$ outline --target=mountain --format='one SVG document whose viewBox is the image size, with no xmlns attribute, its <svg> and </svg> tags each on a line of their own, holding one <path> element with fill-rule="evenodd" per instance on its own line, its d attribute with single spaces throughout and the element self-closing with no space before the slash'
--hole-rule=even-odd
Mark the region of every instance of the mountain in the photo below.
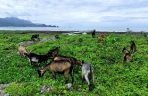
<svg viewBox="0 0 148 96">
<path fill-rule="evenodd" d="M 21 19 L 14 17 L 7 17 L 5 18 L 0 18 L 0 27 L 10 27 L 8 26 L 15 27 L 59 27 L 55 25 L 38 24 L 36 24 L 31 22 L 27 20 Z"/>
</svg>

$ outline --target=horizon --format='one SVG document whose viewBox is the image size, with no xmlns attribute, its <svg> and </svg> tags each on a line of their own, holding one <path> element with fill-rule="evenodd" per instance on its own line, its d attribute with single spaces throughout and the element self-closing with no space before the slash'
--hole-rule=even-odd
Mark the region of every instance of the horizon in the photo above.
<svg viewBox="0 0 148 96">
<path fill-rule="evenodd" d="M 57 0 L 52 1 L 46 0 L 42 1 L 38 0 L 24 0 L 26 1 L 18 0 L 6 0 L 0 2 L 0 10 L 1 8 L 0 14 L 0 18 L 13 17 L 18 17 L 16 18 L 27 20 L 32 22 L 33 23 L 39 23 L 49 25 L 56 25 L 63 28 L 66 27 L 74 28 L 87 29 L 108 30 L 122 30 L 126 31 L 128 27 L 131 31 L 148 31 L 147 24 L 148 26 L 148 2 L 145 0 L 116 0 L 87 0 L 76 1 L 68 0 L 61 0 L 63 1 Z"/>
<path fill-rule="evenodd" d="M 94 29 L 92 29 L 86 28 L 88 29 L 80 28 L 76 28 L 62 27 L 16 27 L 11 26 L 7 27 L 0 27 L 0 30 L 15 30 L 22 31 L 20 30 L 24 31 L 22 30 L 26 31 L 24 30 L 29 31 L 69 31 L 69 32 L 73 31 L 78 32 L 76 31 L 83 32 L 92 32 Z M 95 30 L 98 32 L 128 32 L 128 30 L 102 30 L 98 29 L 100 30 L 96 29 Z M 148 32 L 148 30 L 142 31 L 141 30 L 137 31 L 129 30 L 131 32 Z"/>
</svg>

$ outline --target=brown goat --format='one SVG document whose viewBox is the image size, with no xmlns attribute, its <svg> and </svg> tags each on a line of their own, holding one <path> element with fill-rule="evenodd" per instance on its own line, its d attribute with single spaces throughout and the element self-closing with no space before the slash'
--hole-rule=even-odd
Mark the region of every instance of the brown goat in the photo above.
<svg viewBox="0 0 148 96">
<path fill-rule="evenodd" d="M 78 64 L 82 66 L 82 61 L 75 59 L 77 58 L 63 56 L 58 56 L 54 57 L 54 60 L 58 61 L 59 60 L 67 60 L 73 64 L 73 65 Z"/>
<path fill-rule="evenodd" d="M 123 57 L 123 63 L 127 61 L 127 60 L 131 61 L 132 60 L 132 56 L 130 52 L 124 47 L 122 51 L 123 52 L 125 53 Z"/>
<path fill-rule="evenodd" d="M 41 77 L 42 77 L 47 70 L 50 70 L 52 73 L 54 78 L 56 79 L 56 73 L 63 73 L 66 80 L 65 79 L 65 84 L 69 83 L 68 82 L 68 72 L 71 76 L 72 80 L 72 85 L 74 81 L 73 72 L 73 67 L 71 63 L 72 62 L 70 62 L 66 60 L 62 60 L 54 61 L 54 60 L 50 62 L 52 63 L 50 63 L 45 67 L 41 70 L 37 70 L 40 78 Z"/>
<path fill-rule="evenodd" d="M 29 51 L 24 47 L 20 45 L 18 48 L 18 51 L 21 56 L 23 55 L 25 58 L 25 53 L 28 54 L 31 52 L 27 52 Z"/>
<path fill-rule="evenodd" d="M 99 37 L 97 41 L 99 43 L 105 40 L 102 39 L 104 38 Z"/>
<path fill-rule="evenodd" d="M 107 37 L 109 35 L 105 33 L 102 33 L 101 36 L 103 38 Z"/>
<path fill-rule="evenodd" d="M 136 52 L 136 45 L 134 41 L 131 41 L 130 44 L 131 44 L 130 49 L 132 53 Z"/>
</svg>

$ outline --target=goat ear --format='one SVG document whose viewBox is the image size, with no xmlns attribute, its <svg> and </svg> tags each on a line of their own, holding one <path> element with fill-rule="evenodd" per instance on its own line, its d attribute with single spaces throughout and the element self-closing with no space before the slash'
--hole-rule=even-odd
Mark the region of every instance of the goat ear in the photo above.
<svg viewBox="0 0 148 96">
<path fill-rule="evenodd" d="M 122 49 L 125 50 L 127 48 L 125 47 Z"/>
<path fill-rule="evenodd" d="M 28 52 L 31 53 L 33 51 L 31 50 Z"/>
<path fill-rule="evenodd" d="M 124 52 L 125 48 L 126 47 L 123 47 L 122 52 Z"/>
</svg>

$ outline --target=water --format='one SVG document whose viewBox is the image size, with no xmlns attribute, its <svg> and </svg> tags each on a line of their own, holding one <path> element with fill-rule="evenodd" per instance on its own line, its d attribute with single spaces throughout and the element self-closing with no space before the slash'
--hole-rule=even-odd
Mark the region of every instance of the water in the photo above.
<svg viewBox="0 0 148 96">
<path fill-rule="evenodd" d="M 64 27 L 0 27 L 0 30 L 25 30 L 38 31 L 73 31 L 86 32 L 92 32 L 94 29 L 92 28 L 78 28 Z M 109 32 L 113 32 L 113 30 L 103 30 L 95 29 L 97 31 L 104 31 Z M 126 32 L 124 31 L 119 30 L 121 31 L 119 31 L 118 29 L 118 32 Z"/>
<path fill-rule="evenodd" d="M 85 32 L 89 32 L 93 31 L 93 28 L 81 28 L 83 27 L 78 28 L 64 27 L 0 27 L 0 30 L 24 30 L 39 31 L 76 31 Z M 105 30 L 104 31 L 104 27 L 103 29 L 97 28 L 99 29 L 95 28 L 97 32 L 98 31 L 111 32 L 125 32 L 128 30 L 124 29 L 126 30 L 122 29 L 118 30 L 113 30 L 111 27 L 109 30 L 109 28 Z M 146 29 L 136 29 L 131 31 L 136 32 L 141 32 L 141 30 L 146 31 L 144 32 L 148 32 L 148 30 Z"/>
<path fill-rule="evenodd" d="M 84 29 L 80 28 L 82 29 L 77 28 L 63 27 L 62 28 L 58 27 L 0 27 L 0 30 L 29 30 L 36 31 L 34 30 L 41 31 L 82 31 L 86 30 L 84 31 L 88 30 L 88 31 L 93 29 Z"/>
</svg>

